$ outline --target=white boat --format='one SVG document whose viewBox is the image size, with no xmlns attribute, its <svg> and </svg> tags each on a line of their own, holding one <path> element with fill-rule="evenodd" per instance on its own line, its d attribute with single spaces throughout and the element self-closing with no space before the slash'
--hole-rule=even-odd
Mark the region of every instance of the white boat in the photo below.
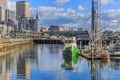
<svg viewBox="0 0 120 80">
<path fill-rule="evenodd" d="M 108 50 L 108 52 L 116 54 L 120 54 L 120 42 L 118 41 L 115 43 L 110 43 L 110 45 L 108 45 L 106 49 Z"/>
</svg>

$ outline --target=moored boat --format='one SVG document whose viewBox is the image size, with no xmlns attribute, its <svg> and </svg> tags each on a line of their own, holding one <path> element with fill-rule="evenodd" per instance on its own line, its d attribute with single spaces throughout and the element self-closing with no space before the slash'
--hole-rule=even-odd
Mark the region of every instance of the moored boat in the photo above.
<svg viewBox="0 0 120 80">
<path fill-rule="evenodd" d="M 62 56 L 63 56 L 64 62 L 62 66 L 63 67 L 66 69 L 74 69 L 77 63 L 78 59 L 79 49 L 77 48 L 76 39 L 75 37 L 68 37 L 70 38 L 63 39 L 64 47 L 63 53 Z"/>
</svg>

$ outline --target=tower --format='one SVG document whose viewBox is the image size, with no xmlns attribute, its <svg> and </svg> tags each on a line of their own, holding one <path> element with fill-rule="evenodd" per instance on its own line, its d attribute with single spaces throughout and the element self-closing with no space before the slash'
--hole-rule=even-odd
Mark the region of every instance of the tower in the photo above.
<svg viewBox="0 0 120 80">
<path fill-rule="evenodd" d="M 39 24 L 40 18 L 39 13 L 37 11 L 36 18 L 36 28 L 37 26 L 36 30 L 38 33 L 40 29 L 39 26 L 40 22 Z"/>
</svg>

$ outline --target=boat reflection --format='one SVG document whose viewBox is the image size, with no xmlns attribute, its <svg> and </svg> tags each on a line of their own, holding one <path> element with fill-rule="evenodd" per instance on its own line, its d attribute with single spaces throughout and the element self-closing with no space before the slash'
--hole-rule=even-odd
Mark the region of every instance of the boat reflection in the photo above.
<svg viewBox="0 0 120 80">
<path fill-rule="evenodd" d="M 91 80 L 102 80 L 102 71 L 105 66 L 108 65 L 108 61 L 101 60 L 100 62 L 100 60 L 96 61 L 95 60 L 91 60 L 89 61 L 88 62 L 89 66 L 91 70 Z"/>
<path fill-rule="evenodd" d="M 66 62 L 65 58 L 64 61 L 65 62 L 61 65 L 63 69 L 64 68 L 66 70 L 73 70 L 77 67 L 76 66 L 78 59 L 78 57 L 76 57 L 76 62 L 74 64 L 74 62 L 70 60 L 71 61 Z"/>
<path fill-rule="evenodd" d="M 73 59 L 72 54 L 68 54 L 70 55 L 63 55 L 63 57 L 64 63 L 61 65 L 63 69 L 64 68 L 66 70 L 74 70 L 76 67 L 76 65 L 78 61 L 78 56 L 75 56 Z"/>
</svg>

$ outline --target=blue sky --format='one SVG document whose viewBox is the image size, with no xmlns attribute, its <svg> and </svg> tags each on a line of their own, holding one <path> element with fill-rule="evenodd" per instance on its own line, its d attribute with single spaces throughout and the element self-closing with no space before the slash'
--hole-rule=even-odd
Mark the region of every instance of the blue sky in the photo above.
<svg viewBox="0 0 120 80">
<path fill-rule="evenodd" d="M 31 11 L 31 16 L 35 16 L 36 12 L 38 11 L 40 15 L 41 21 L 40 19 L 40 24 L 43 26 L 48 26 L 52 24 L 61 25 L 68 27 L 68 26 L 71 27 L 84 27 L 82 26 L 90 27 L 90 19 L 86 23 L 87 18 L 91 17 L 90 16 L 91 6 L 91 0 L 24 0 L 30 3 Z M 104 25 L 110 26 L 114 27 L 112 26 L 117 26 L 117 28 L 119 28 L 120 16 L 120 0 L 102 0 L 102 17 L 103 17 L 102 19 L 104 23 Z M 15 6 L 15 2 L 19 0 L 9 0 L 9 7 L 13 9 L 16 9 L 14 8 Z"/>
</svg>

